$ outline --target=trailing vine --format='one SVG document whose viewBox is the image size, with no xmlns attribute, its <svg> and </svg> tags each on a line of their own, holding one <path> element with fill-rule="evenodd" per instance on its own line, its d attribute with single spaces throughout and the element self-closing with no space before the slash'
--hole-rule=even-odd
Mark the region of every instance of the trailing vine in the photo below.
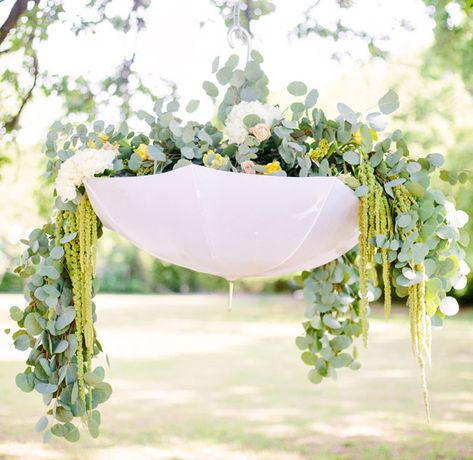
<svg viewBox="0 0 473 460">
<path fill-rule="evenodd" d="M 92 176 L 123 177 L 159 174 L 192 164 L 237 173 L 303 177 L 312 176 L 335 176 L 351 188 L 359 199 L 359 239 L 357 247 L 330 263 L 298 275 L 307 305 L 302 335 L 295 340 L 303 362 L 311 368 L 308 375 L 311 382 L 318 383 L 329 376 L 335 378 L 340 368 L 360 369 L 356 338 L 368 343 L 370 305 L 384 294 L 384 313 L 389 317 L 393 297 L 406 299 L 409 312 L 412 348 L 420 367 L 425 406 L 430 419 L 425 369 L 431 359 L 431 327 L 441 325 L 445 317 L 456 313 L 458 306 L 448 292 L 464 283 L 469 270 L 464 262 L 467 239 L 460 229 L 466 222 L 467 214 L 456 210 L 452 201 L 432 186 L 431 181 L 443 163 L 442 155 L 436 153 L 417 158 L 410 151 L 400 130 L 386 132 L 387 118 L 399 105 L 397 95 L 390 91 L 378 101 L 378 110 L 363 117 L 344 104 L 338 104 L 338 116 L 331 120 L 317 106 L 318 92 L 299 81 L 288 84 L 288 90 L 295 100 L 284 113 L 278 107 L 265 103 L 269 93 L 268 80 L 261 68 L 262 56 L 253 50 L 252 59 L 240 70 L 237 56 L 231 56 L 221 67 L 217 58 L 211 67 L 217 81 L 228 88 L 220 99 L 216 124 L 182 120 L 178 115 L 180 103 L 172 97 L 159 100 L 152 114 L 141 110 L 137 117 L 149 126 L 149 134 L 132 132 L 125 121 L 116 127 L 97 120 L 91 127 L 56 122 L 48 135 L 44 150 L 48 158 L 47 175 L 56 184 L 55 223 L 33 231 L 24 243 L 27 247 L 16 272 L 26 280 L 26 308 L 11 307 L 11 315 L 20 328 L 13 335 L 15 347 L 23 351 L 31 348 L 25 371 L 17 376 L 17 385 L 24 391 L 39 391 L 48 407 L 48 415 L 40 419 L 37 426 L 46 439 L 53 434 L 75 442 L 80 434 L 73 420 L 85 423 L 93 436 L 97 436 L 100 422 L 97 406 L 111 397 L 111 386 L 104 382 L 104 368 L 93 368 L 93 358 L 102 351 L 94 326 L 96 317 L 93 299 L 97 239 L 101 234 L 101 224 L 94 212 L 83 187 L 83 181 Z M 219 97 L 219 88 L 207 80 L 202 87 L 211 98 Z M 186 112 L 193 113 L 200 103 L 194 100 L 187 103 Z"/>
</svg>

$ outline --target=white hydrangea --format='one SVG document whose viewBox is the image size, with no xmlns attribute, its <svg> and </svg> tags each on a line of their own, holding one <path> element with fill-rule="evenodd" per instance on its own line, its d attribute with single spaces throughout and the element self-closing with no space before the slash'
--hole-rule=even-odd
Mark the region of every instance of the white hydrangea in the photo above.
<svg viewBox="0 0 473 460">
<path fill-rule="evenodd" d="M 77 193 L 77 188 L 82 184 L 84 180 L 95 175 L 103 172 L 107 169 L 113 169 L 113 164 L 116 154 L 116 149 L 99 150 L 95 149 L 87 149 L 79 151 L 62 163 L 59 169 L 55 187 L 58 195 L 64 202 L 74 200 Z"/>
<path fill-rule="evenodd" d="M 233 107 L 228 116 L 224 131 L 225 136 L 228 138 L 229 142 L 239 144 L 243 143 L 249 132 L 243 121 L 246 116 L 253 114 L 259 116 L 270 128 L 276 120 L 280 120 L 282 117 L 281 111 L 276 107 L 269 104 L 264 104 L 258 101 L 247 102 L 243 101 Z"/>
</svg>

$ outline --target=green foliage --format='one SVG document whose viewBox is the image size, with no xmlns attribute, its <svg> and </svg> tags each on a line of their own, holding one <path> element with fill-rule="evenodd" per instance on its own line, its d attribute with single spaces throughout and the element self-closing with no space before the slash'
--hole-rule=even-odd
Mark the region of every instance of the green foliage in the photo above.
<svg viewBox="0 0 473 460">
<path fill-rule="evenodd" d="M 313 176 L 335 176 L 353 188 L 360 201 L 359 221 L 360 235 L 359 248 L 324 266 L 300 275 L 308 305 L 303 336 L 297 337 L 296 344 L 303 351 L 302 360 L 311 367 L 308 378 L 316 384 L 326 377 L 335 377 L 338 368 L 360 368 L 354 340 L 361 335 L 366 339 L 368 328 L 368 304 L 381 295 L 376 267 L 381 267 L 387 314 L 392 287 L 398 297 L 406 298 L 409 306 L 413 349 L 423 371 L 424 361 L 430 357 L 430 318 L 439 324 L 446 314 L 442 309 L 442 299 L 464 275 L 461 268 L 466 242 L 459 230 L 466 219 L 441 192 L 431 187 L 431 178 L 443 164 L 443 156 L 435 153 L 417 159 L 411 155 L 401 131 L 381 133 L 386 125 L 384 115 L 392 112 L 400 105 L 396 93 L 390 91 L 379 100 L 378 111 L 368 115 L 367 121 L 345 104 L 338 104 L 339 116 L 334 120 L 328 119 L 322 110 L 314 107 L 318 92 L 311 91 L 305 103 L 293 103 L 284 118 L 278 108 L 266 104 L 268 79 L 261 68 L 262 56 L 253 52 L 253 58 L 240 70 L 236 56 L 231 56 L 221 68 L 214 64 L 216 79 L 227 86 L 217 114 L 223 130 L 211 123 L 184 122 L 175 115 L 179 105 L 174 99 L 157 101 L 153 114 L 139 112 L 150 128 L 148 135 L 131 131 L 126 121 L 115 127 L 96 120 L 91 130 L 85 125 L 55 123 L 46 139 L 47 175 L 51 180 L 79 149 L 113 150 L 116 160 L 101 175 L 127 177 L 163 173 L 192 163 L 221 170 L 251 173 L 300 177 Z M 92 325 L 96 317 L 91 299 L 95 240 L 102 232 L 83 189 L 80 185 L 75 200 L 65 202 L 59 195 L 56 200 L 57 224 L 34 230 L 25 242 L 27 249 L 17 273 L 27 279 L 27 307 L 22 311 L 14 307 L 10 312 L 20 329 L 12 335 L 16 349 L 32 348 L 25 372 L 17 377 L 17 384 L 24 391 L 38 390 L 52 407 L 50 413 L 59 423 L 51 427 L 51 433 L 71 441 L 79 439 L 79 432 L 71 422 L 76 416 L 85 420 L 92 436 L 97 436 L 100 418 L 93 415 L 96 407 L 111 397 L 111 386 L 104 382 L 103 368 L 92 370 L 91 359 L 102 350 Z M 303 98 L 309 89 L 301 81 L 288 85 L 289 93 Z M 205 82 L 204 89 L 214 98 L 218 89 L 213 82 Z M 235 140 L 229 126 L 233 128 L 242 140 Z M 442 170 L 442 177 L 453 180 L 447 170 Z M 234 108 L 239 116 L 232 119 Z"/>
<path fill-rule="evenodd" d="M 103 382 L 104 370 L 100 367 L 85 374 L 87 387 L 84 391 L 84 397 L 80 399 L 81 378 L 84 366 L 87 370 L 90 366 L 90 359 L 101 351 L 100 343 L 94 338 L 91 352 L 81 346 L 82 336 L 79 313 L 72 267 L 66 265 L 65 255 L 75 238 L 71 233 L 63 238 L 67 222 L 58 217 L 56 224 L 48 224 L 32 231 L 27 240 L 23 240 L 26 249 L 15 272 L 26 280 L 25 295 L 27 305 L 23 310 L 16 306 L 10 308 L 10 316 L 17 324 L 19 329 L 11 335 L 16 348 L 23 351 L 31 349 L 26 362 L 27 366 L 24 371 L 16 376 L 16 384 L 24 392 L 36 391 L 41 394 L 47 407 L 47 415 L 40 418 L 35 426 L 36 431 L 43 432 L 43 439 L 47 440 L 52 435 L 63 437 L 72 443 L 80 438 L 79 429 L 71 422 L 75 419 L 86 423 L 92 436 L 97 437 L 99 428 L 100 417 L 96 407 L 110 397 L 112 391 L 111 386 Z M 57 422 L 48 429 L 49 423 Z"/>
</svg>

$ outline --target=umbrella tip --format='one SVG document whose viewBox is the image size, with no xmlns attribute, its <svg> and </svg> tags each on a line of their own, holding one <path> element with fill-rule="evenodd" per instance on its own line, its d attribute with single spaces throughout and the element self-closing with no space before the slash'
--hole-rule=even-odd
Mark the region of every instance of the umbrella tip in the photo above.
<svg viewBox="0 0 473 460">
<path fill-rule="evenodd" d="M 233 295 L 234 289 L 234 281 L 229 281 L 229 285 L 228 304 L 228 312 L 231 312 L 232 310 Z"/>
</svg>

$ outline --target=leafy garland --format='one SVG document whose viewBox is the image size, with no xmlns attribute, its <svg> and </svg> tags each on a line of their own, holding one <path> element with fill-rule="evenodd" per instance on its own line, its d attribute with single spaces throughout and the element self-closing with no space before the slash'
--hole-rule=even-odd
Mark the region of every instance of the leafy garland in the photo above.
<svg viewBox="0 0 473 460">
<path fill-rule="evenodd" d="M 307 303 L 303 334 L 296 339 L 303 362 L 310 366 L 309 379 L 316 384 L 326 377 L 336 377 L 337 368 L 359 369 L 354 339 L 361 336 L 366 346 L 368 334 L 369 303 L 381 297 L 380 281 L 384 287 L 385 314 L 390 314 L 392 290 L 398 298 L 407 298 L 413 350 L 422 371 L 425 405 L 429 415 L 424 363 L 430 362 L 430 325 L 440 325 L 445 315 L 455 314 L 458 307 L 447 293 L 455 286 L 464 284 L 468 270 L 464 262 L 466 239 L 459 231 L 467 217 L 430 184 L 431 176 L 444 162 L 440 154 L 431 154 L 424 158 L 413 158 L 400 131 L 381 134 L 387 126 L 386 116 L 399 106 L 396 94 L 390 90 L 379 102 L 379 111 L 368 114 L 364 123 L 361 115 L 343 104 L 338 104 L 339 115 L 334 121 L 315 106 L 319 94 L 301 82 L 292 82 L 287 89 L 297 100 L 283 116 L 276 107 L 263 103 L 269 94 L 267 77 L 261 69 L 262 56 L 254 50 L 251 61 L 238 70 L 238 58 L 233 54 L 221 68 L 216 58 L 211 69 L 220 84 L 227 86 L 218 110 L 217 123 L 183 122 L 176 114 L 180 106 L 176 99 L 161 99 L 154 108 L 155 114 L 139 111 L 137 115 L 150 126 L 149 136 L 129 131 L 127 124 L 105 126 L 102 121 L 95 122 L 90 132 L 85 125 L 55 123 L 44 145 L 48 159 L 47 176 L 56 182 L 56 218 L 55 223 L 33 231 L 24 243 L 27 247 L 16 273 L 26 279 L 26 308 L 11 307 L 11 316 L 18 324 L 19 330 L 13 334 L 14 346 L 20 350 L 31 349 L 25 371 L 16 377 L 16 384 L 25 392 L 36 391 L 42 394 L 49 413 L 38 421 L 37 431 L 43 432 L 46 440 L 53 434 L 71 441 L 79 440 L 79 431 L 73 420 L 84 423 L 94 437 L 99 435 L 100 414 L 96 407 L 110 398 L 112 389 L 104 380 L 104 368 L 92 368 L 92 360 L 102 349 L 94 331 L 95 307 L 93 303 L 96 243 L 103 230 L 80 183 L 90 175 L 133 176 L 161 173 L 193 163 L 217 169 L 252 174 L 300 176 L 336 176 L 353 189 L 359 200 L 359 247 L 324 266 L 298 275 Z M 219 89 L 207 80 L 202 87 L 211 98 L 218 98 Z M 195 100 L 185 106 L 189 113 L 197 109 L 199 102 Z M 72 163 L 82 153 L 87 159 Z M 106 153 L 111 157 L 109 165 L 104 158 Z"/>
</svg>

